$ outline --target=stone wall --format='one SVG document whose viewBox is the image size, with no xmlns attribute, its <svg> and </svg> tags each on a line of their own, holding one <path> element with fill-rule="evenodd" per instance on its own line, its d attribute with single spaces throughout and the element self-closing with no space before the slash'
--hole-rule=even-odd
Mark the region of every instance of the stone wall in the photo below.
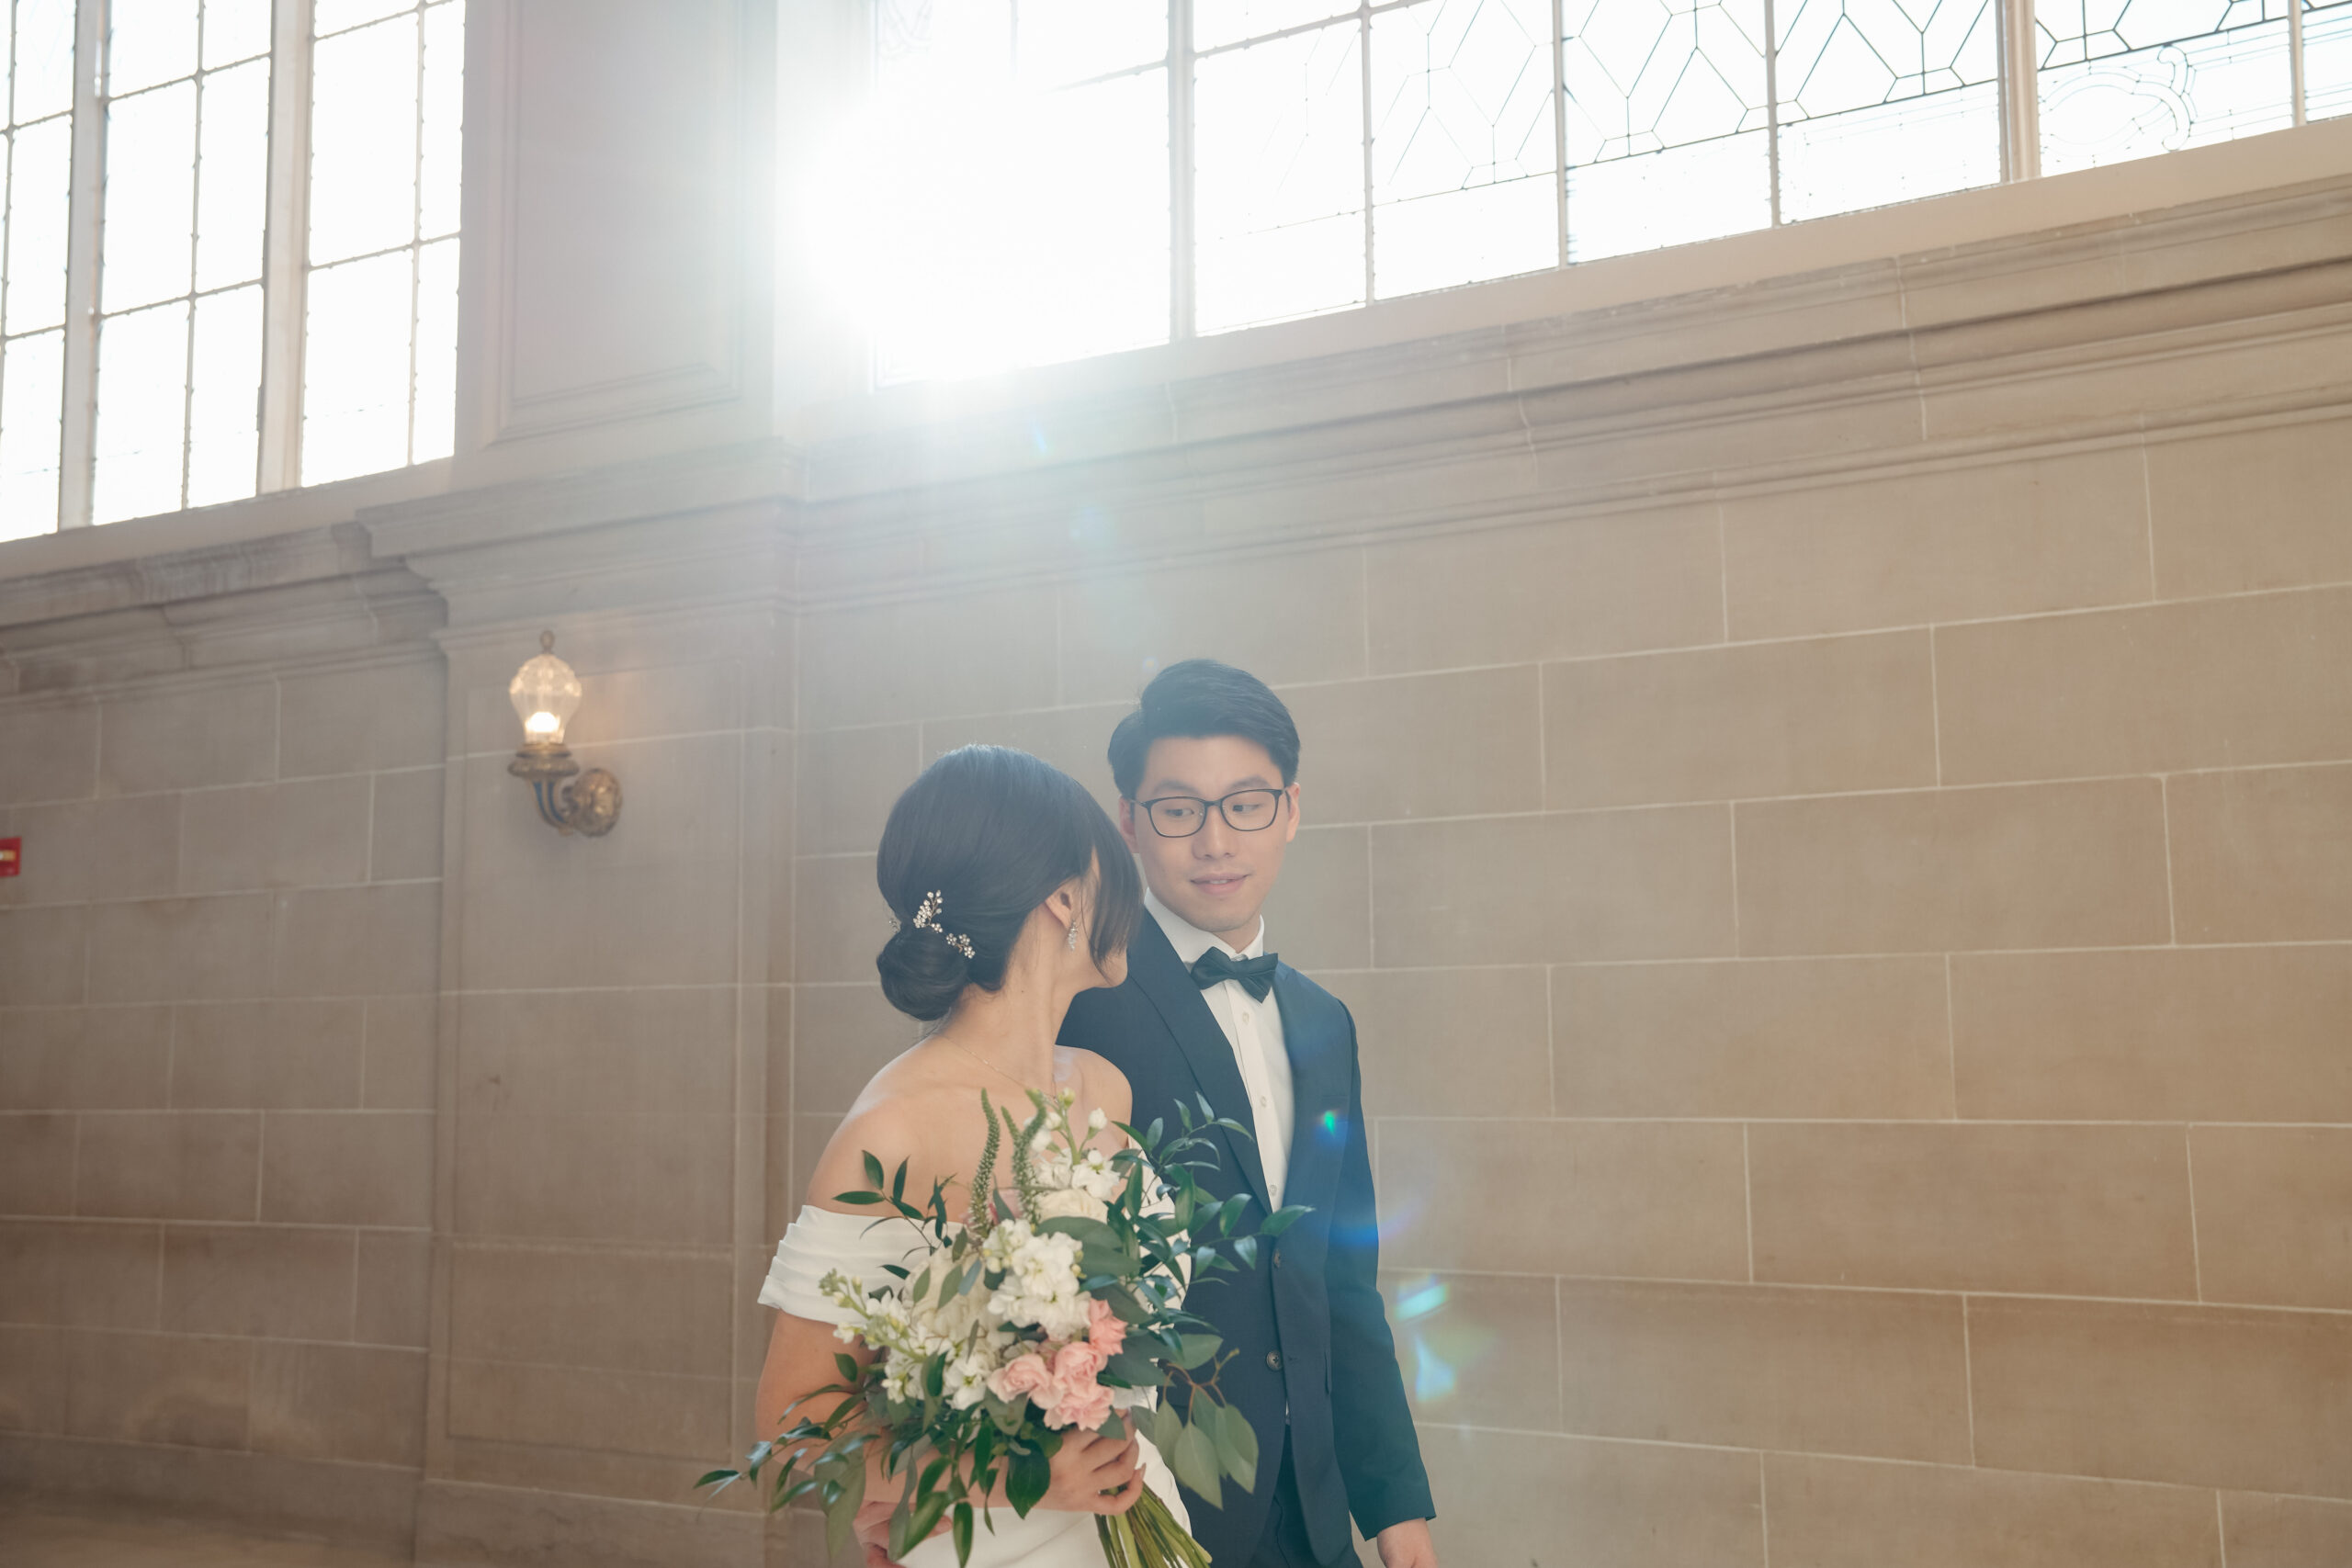
<svg viewBox="0 0 2352 1568">
<path fill-rule="evenodd" d="M 0 1474 L 43 1490 L 129 1496 L 366 1537 L 403 1538 L 424 1449 L 443 782 L 441 673 L 426 640 L 441 606 L 405 573 L 368 569 L 364 540 L 348 529 L 298 554 L 306 581 L 222 592 L 220 575 L 150 563 L 171 604 L 6 629 L 10 696 L 0 699 L 0 835 L 24 839 L 23 874 L 0 884 Z M 90 584 L 51 581 L 34 590 L 51 604 Z"/>
</svg>

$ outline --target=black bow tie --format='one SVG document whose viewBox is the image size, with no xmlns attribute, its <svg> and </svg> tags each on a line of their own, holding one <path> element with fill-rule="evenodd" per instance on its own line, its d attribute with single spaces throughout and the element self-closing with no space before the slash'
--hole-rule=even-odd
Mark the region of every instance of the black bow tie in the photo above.
<svg viewBox="0 0 2352 1568">
<path fill-rule="evenodd" d="M 1279 962 L 1277 954 L 1268 953 L 1244 960 L 1234 959 L 1221 947 L 1212 947 L 1190 966 L 1189 972 L 1195 985 L 1204 990 L 1226 980 L 1238 981 L 1253 998 L 1262 1003 L 1272 988 L 1273 976 Z"/>
</svg>

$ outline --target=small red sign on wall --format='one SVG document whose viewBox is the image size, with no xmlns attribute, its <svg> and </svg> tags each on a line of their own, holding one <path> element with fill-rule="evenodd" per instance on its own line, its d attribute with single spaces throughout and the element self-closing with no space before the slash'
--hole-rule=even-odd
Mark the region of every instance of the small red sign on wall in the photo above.
<svg viewBox="0 0 2352 1568">
<path fill-rule="evenodd" d="M 21 838 L 11 837 L 0 840 L 0 877 L 14 876 L 20 874 L 21 862 Z"/>
</svg>

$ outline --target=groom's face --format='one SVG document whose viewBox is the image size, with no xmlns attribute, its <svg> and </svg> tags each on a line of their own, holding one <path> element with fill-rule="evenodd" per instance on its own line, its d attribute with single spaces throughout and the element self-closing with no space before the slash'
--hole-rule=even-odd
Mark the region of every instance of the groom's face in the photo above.
<svg viewBox="0 0 2352 1568">
<path fill-rule="evenodd" d="M 1135 798 L 1120 802 L 1120 827 L 1155 897 L 1186 921 L 1238 947 L 1246 946 L 1257 933 L 1261 909 L 1279 875 L 1287 846 L 1298 831 L 1298 785 L 1284 786 L 1279 769 L 1264 747 L 1238 736 L 1165 738 L 1154 742 L 1146 756 L 1143 782 Z M 1156 831 L 1145 810 L 1152 801 L 1176 795 L 1216 802 L 1238 790 L 1276 789 L 1284 792 L 1272 824 L 1257 830 L 1236 830 L 1213 806 L 1197 831 L 1186 837 L 1168 838 Z"/>
</svg>

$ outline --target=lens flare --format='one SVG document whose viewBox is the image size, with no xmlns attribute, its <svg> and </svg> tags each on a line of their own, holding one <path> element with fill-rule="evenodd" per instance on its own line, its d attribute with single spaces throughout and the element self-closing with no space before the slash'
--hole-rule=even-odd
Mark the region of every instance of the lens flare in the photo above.
<svg viewBox="0 0 2352 1568">
<path fill-rule="evenodd" d="M 1442 1281 L 1430 1280 L 1409 1289 L 1400 1296 L 1395 1310 L 1395 1317 L 1401 1322 L 1408 1322 L 1427 1315 L 1443 1306 L 1448 1299 L 1448 1288 Z"/>
<path fill-rule="evenodd" d="M 1415 1364 L 1414 1378 L 1414 1396 L 1417 1403 L 1424 1404 L 1448 1397 L 1455 1391 L 1458 1380 L 1454 1370 L 1430 1348 L 1419 1334 L 1411 1337 Z"/>
</svg>

